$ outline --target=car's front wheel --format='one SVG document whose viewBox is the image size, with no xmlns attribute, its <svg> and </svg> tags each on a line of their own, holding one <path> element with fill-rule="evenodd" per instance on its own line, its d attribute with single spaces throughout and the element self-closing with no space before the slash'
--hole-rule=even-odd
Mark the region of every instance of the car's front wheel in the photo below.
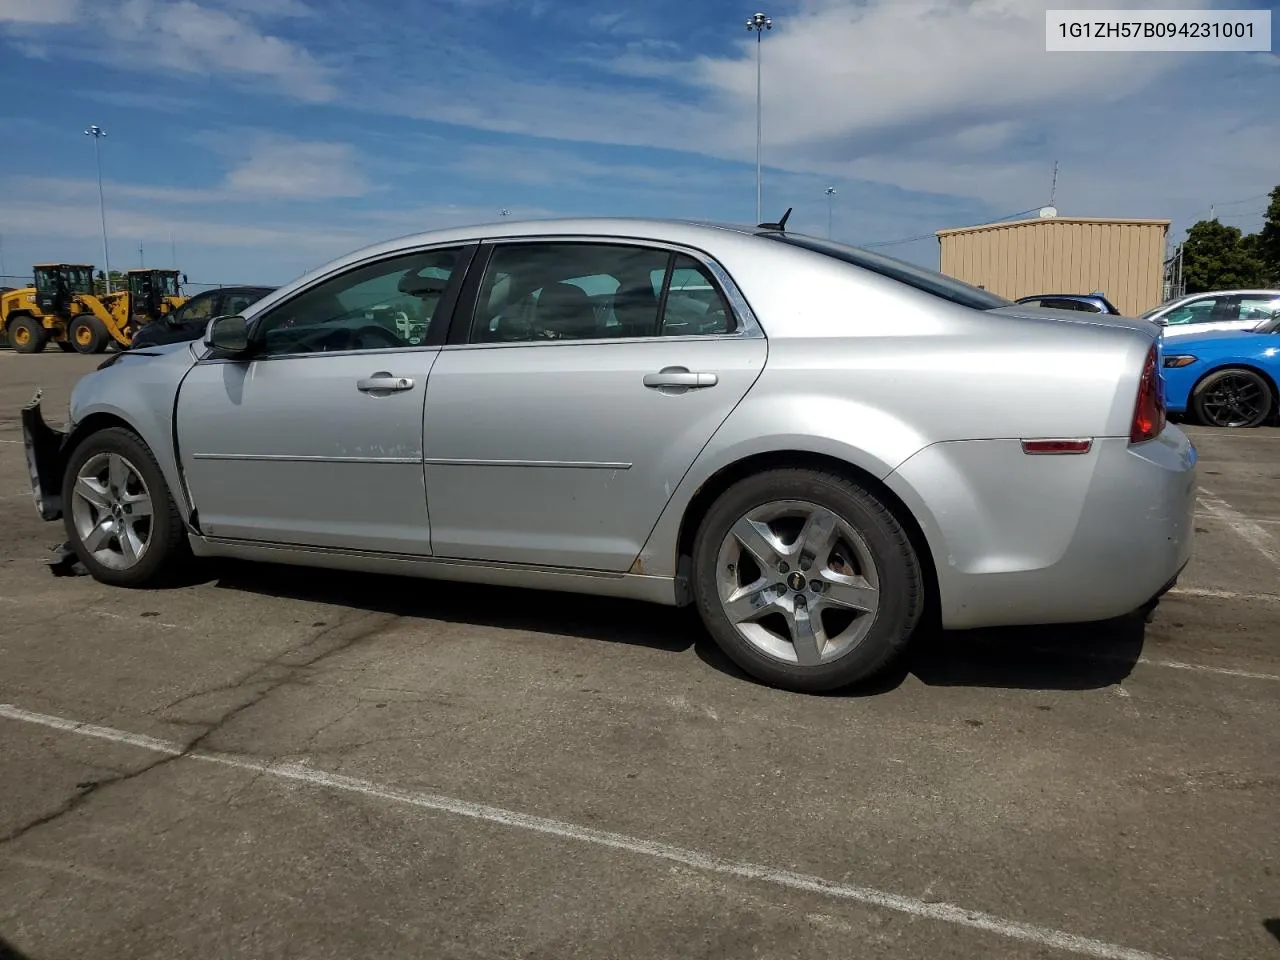
<svg viewBox="0 0 1280 960">
<path fill-rule="evenodd" d="M 732 486 L 714 503 L 701 524 L 694 545 L 694 595 L 703 621 L 720 648 L 742 669 L 761 680 L 788 689 L 811 692 L 836 689 L 875 676 L 902 652 L 921 618 L 926 599 L 921 563 L 902 524 L 876 495 L 846 477 L 823 470 L 777 469 L 754 475 Z"/>
<path fill-rule="evenodd" d="M 71 453 L 63 477 L 64 523 L 71 548 L 93 577 L 103 583 L 129 588 L 155 585 L 177 571 L 190 552 L 182 519 L 159 467 L 147 446 L 130 430 L 114 426 L 88 435 Z"/>
<path fill-rule="evenodd" d="M 1200 422 L 1213 426 L 1229 428 L 1249 428 L 1261 426 L 1276 410 L 1276 397 L 1268 381 L 1253 370 L 1242 368 L 1227 368 L 1210 373 L 1196 386 L 1192 399 L 1192 406 Z"/>
</svg>

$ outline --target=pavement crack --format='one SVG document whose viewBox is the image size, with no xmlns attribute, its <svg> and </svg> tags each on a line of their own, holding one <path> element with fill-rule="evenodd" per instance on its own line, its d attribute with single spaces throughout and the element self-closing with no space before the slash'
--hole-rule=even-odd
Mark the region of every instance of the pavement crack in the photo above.
<svg viewBox="0 0 1280 960">
<path fill-rule="evenodd" d="M 136 770 L 97 780 L 83 782 L 76 787 L 77 792 L 52 811 L 16 827 L 0 836 L 0 846 L 5 846 L 20 839 L 28 833 L 41 827 L 59 820 L 75 811 L 100 791 L 143 775 L 163 764 L 175 759 L 177 755 L 166 755 L 145 764 Z"/>
<path fill-rule="evenodd" d="M 13 843 L 32 831 L 58 821 L 77 810 L 102 791 L 133 780 L 176 760 L 189 756 L 202 749 L 208 740 L 241 715 L 259 704 L 275 691 L 295 678 L 296 674 L 379 634 L 400 617 L 394 615 L 364 612 L 340 621 L 250 671 L 239 683 L 239 687 L 263 684 L 250 698 L 226 711 L 177 751 L 159 757 L 133 771 L 82 783 L 76 787 L 77 792 L 52 811 L 16 827 L 0 836 L 0 847 Z M 279 676 L 255 680 L 255 675 L 281 667 Z"/>
</svg>

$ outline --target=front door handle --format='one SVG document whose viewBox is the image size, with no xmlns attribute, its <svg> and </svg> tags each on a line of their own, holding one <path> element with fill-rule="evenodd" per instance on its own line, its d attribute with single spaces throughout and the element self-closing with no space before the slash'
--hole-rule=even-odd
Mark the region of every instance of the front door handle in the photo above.
<svg viewBox="0 0 1280 960">
<path fill-rule="evenodd" d="M 357 389 L 362 392 L 390 392 L 411 390 L 415 384 L 413 378 L 397 377 L 383 370 L 370 377 L 357 381 Z"/>
<path fill-rule="evenodd" d="M 715 386 L 718 382 L 718 376 L 713 373 L 692 372 L 683 367 L 668 367 L 657 373 L 644 374 L 643 383 L 648 388 L 668 388 L 672 387 L 693 388 L 701 388 Z"/>
</svg>

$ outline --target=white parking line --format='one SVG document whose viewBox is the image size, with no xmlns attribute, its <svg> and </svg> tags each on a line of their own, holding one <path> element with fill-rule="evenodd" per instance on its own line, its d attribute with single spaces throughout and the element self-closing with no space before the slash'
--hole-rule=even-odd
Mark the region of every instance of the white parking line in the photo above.
<svg viewBox="0 0 1280 960">
<path fill-rule="evenodd" d="M 396 803 L 576 841 L 676 863 L 707 872 L 874 906 L 913 916 L 993 933 L 1003 937 L 1104 960 L 1163 960 L 1157 955 L 1107 942 L 1008 919 L 943 902 L 934 902 L 746 862 L 729 860 L 690 849 L 435 794 L 420 793 L 381 785 L 372 781 L 320 771 L 297 763 L 266 762 L 234 754 L 195 750 L 184 757 Z M 180 744 L 103 726 L 92 725 L 0 704 L 0 717 L 170 755 L 184 754 Z"/>
<path fill-rule="evenodd" d="M 1280 525 L 1280 519 L 1260 518 L 1247 518 L 1253 523 L 1265 525 Z M 1223 517 L 1210 513 L 1202 513 L 1198 512 L 1194 514 L 1195 518 L 1200 519 L 1223 520 Z"/>
<path fill-rule="evenodd" d="M 1267 530 L 1237 511 L 1228 503 L 1202 487 L 1199 499 L 1207 511 L 1224 521 L 1240 536 L 1273 564 L 1280 566 L 1280 545 L 1276 544 Z"/>
<path fill-rule="evenodd" d="M 1212 589 L 1189 587 L 1175 587 L 1169 591 L 1169 596 L 1177 596 L 1198 597 L 1239 601 L 1255 601 L 1276 603 L 1280 602 L 1280 595 L 1240 592 Z"/>
</svg>

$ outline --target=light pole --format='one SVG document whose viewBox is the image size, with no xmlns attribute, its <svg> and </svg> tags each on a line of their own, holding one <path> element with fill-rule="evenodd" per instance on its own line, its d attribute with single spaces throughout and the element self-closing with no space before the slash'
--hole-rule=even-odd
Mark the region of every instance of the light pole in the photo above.
<svg viewBox="0 0 1280 960">
<path fill-rule="evenodd" d="M 830 241 L 832 237 L 833 209 L 834 199 L 837 193 L 836 188 L 828 186 L 825 191 L 828 201 L 828 224 L 827 237 Z"/>
<path fill-rule="evenodd" d="M 100 204 L 100 210 L 103 238 L 105 291 L 111 294 L 111 285 L 109 255 L 103 188 L 99 146 L 99 140 L 107 136 L 106 132 L 97 125 L 91 125 L 83 134 L 93 137 Z"/>
<path fill-rule="evenodd" d="M 761 92 L 762 33 L 766 30 L 771 30 L 773 25 L 772 20 L 762 13 L 758 12 L 747 19 L 746 24 L 748 31 L 755 31 L 757 38 L 756 131 L 756 223 L 762 223 L 761 202 L 762 162 L 762 99 Z"/>
</svg>

